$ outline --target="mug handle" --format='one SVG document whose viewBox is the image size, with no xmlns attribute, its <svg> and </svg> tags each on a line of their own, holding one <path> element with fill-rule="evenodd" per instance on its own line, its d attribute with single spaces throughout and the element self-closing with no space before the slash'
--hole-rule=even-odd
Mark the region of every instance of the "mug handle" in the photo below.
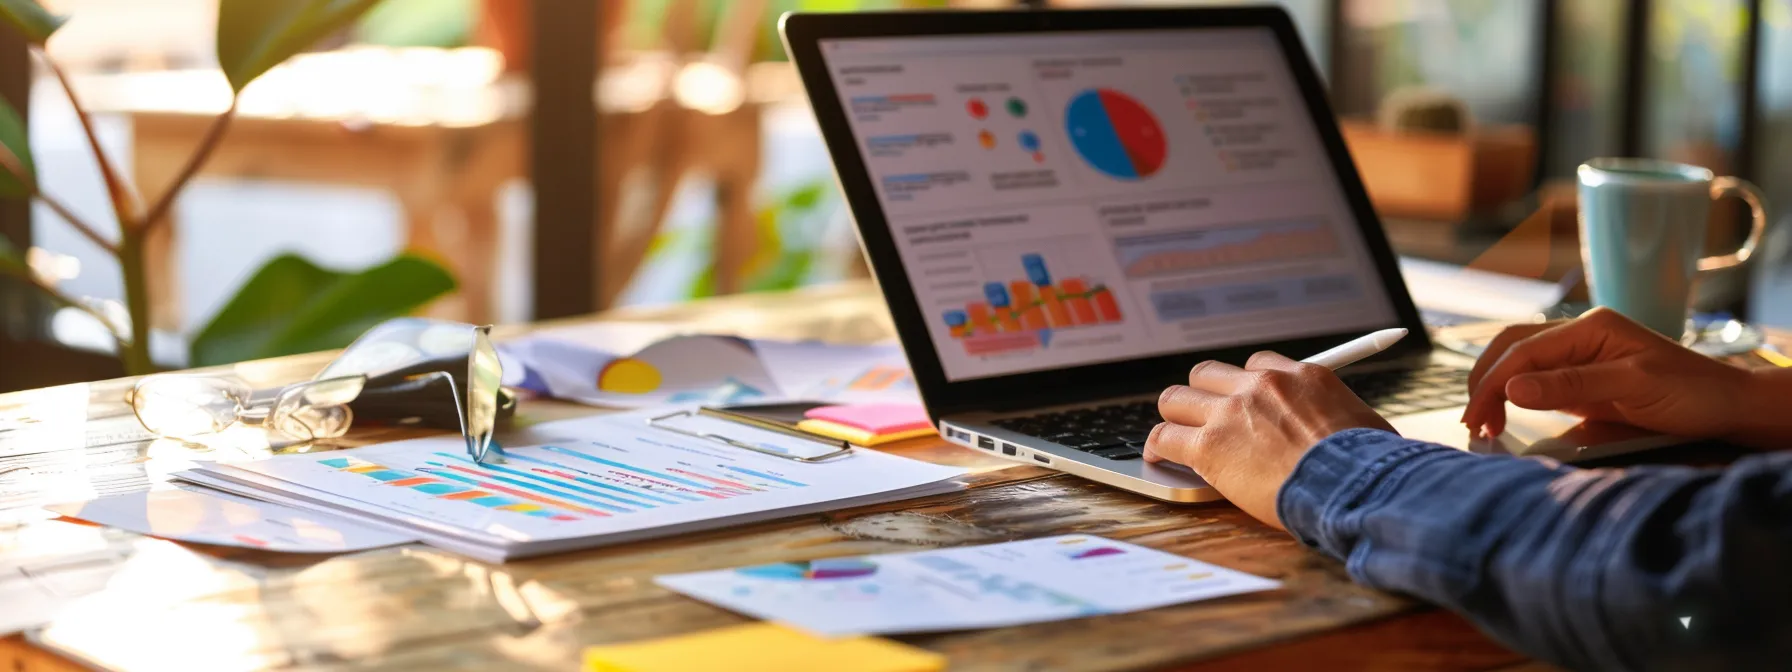
<svg viewBox="0 0 1792 672">
<path fill-rule="evenodd" d="M 1710 197 L 1714 200 L 1720 200 L 1728 196 L 1736 196 L 1748 204 L 1752 212 L 1752 222 L 1749 236 L 1737 250 L 1729 254 L 1702 258 L 1698 262 L 1698 270 L 1704 273 L 1738 266 L 1748 261 L 1762 238 L 1767 222 L 1767 216 L 1764 197 L 1759 188 L 1746 180 L 1727 176 L 1713 179 L 1710 189 Z"/>
</svg>

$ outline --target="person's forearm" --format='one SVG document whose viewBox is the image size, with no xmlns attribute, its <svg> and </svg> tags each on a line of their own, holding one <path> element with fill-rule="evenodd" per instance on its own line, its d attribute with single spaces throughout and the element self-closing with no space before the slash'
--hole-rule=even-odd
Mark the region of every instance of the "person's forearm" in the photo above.
<svg viewBox="0 0 1792 672">
<path fill-rule="evenodd" d="M 1736 430 L 1728 439 L 1737 443 L 1759 448 L 1781 448 L 1792 447 L 1792 368 L 1754 369 L 1741 398 L 1742 404 L 1735 416 Z"/>
<path fill-rule="evenodd" d="M 1781 578 L 1792 556 L 1792 455 L 1754 456 L 1722 472 L 1653 466 L 1628 470 L 1582 470 L 1540 460 L 1476 455 L 1366 429 L 1337 433 L 1310 451 L 1281 490 L 1277 511 L 1291 534 L 1345 561 L 1352 577 L 1370 586 L 1410 594 L 1458 611 L 1499 639 L 1528 654 L 1576 669 L 1745 667 L 1792 653 L 1792 585 Z"/>
</svg>

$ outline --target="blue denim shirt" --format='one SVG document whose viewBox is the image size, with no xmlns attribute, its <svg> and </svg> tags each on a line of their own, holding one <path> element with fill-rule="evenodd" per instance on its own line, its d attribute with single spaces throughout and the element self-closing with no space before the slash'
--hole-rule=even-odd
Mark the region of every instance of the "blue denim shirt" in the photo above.
<svg viewBox="0 0 1792 672">
<path fill-rule="evenodd" d="M 1792 669 L 1792 453 L 1752 455 L 1722 470 L 1656 466 L 1615 469 L 1579 469 L 1542 459 L 1478 455 L 1361 428 L 1332 435 L 1306 454 L 1278 495 L 1278 514 L 1288 530 L 1303 542 L 1345 562 L 1350 575 L 1363 584 L 1428 600 L 1463 614 L 1490 635 L 1529 655 L 1577 669 Z"/>
</svg>

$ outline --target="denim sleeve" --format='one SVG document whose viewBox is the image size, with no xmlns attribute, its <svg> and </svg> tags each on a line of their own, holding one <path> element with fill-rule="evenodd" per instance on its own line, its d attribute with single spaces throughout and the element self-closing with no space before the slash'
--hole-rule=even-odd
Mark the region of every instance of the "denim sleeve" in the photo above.
<svg viewBox="0 0 1792 672">
<path fill-rule="evenodd" d="M 1579 469 L 1540 459 L 1476 455 L 1375 430 L 1349 430 L 1326 439 L 1306 454 L 1278 495 L 1278 512 L 1286 528 L 1303 542 L 1344 561 L 1351 576 L 1363 584 L 1428 600 L 1464 615 L 1489 634 L 1529 655 L 1576 669 L 1787 669 L 1792 666 L 1792 454 L 1755 455 L 1720 470 L 1673 467 Z"/>
</svg>

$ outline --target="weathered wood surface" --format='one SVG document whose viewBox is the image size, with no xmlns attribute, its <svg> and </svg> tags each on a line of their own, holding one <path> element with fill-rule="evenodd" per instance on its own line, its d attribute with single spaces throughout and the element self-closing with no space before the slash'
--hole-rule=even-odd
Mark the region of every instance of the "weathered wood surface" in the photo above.
<svg viewBox="0 0 1792 672">
<path fill-rule="evenodd" d="M 1321 665 L 1329 669 L 1495 669 L 1526 663 L 1452 615 L 1352 584 L 1340 565 L 1253 521 L 1228 503 L 1174 506 L 926 439 L 895 445 L 889 451 L 918 459 L 970 467 L 969 489 L 948 495 L 499 565 L 474 562 L 429 547 L 413 546 L 322 558 L 190 546 L 34 515 L 35 506 L 94 493 L 146 488 L 186 459 L 257 459 L 269 453 L 252 432 L 230 436 L 206 447 L 131 439 L 135 425 L 122 401 L 129 380 L 0 395 L 0 449 L 0 558 L 68 557 L 118 566 L 102 590 L 81 599 L 56 621 L 23 637 L 0 639 L 0 670 L 73 670 L 76 663 L 127 669 L 377 668 L 405 669 L 572 669 L 583 646 L 690 632 L 744 621 L 745 617 L 657 588 L 649 578 L 667 572 L 1082 533 L 1110 536 L 1283 581 L 1282 590 L 1131 614 L 1029 626 L 902 638 L 949 655 L 955 670 L 1201 669 L 1250 670 Z M 855 285 L 796 294 L 737 298 L 605 317 L 666 322 L 669 329 L 862 342 L 889 336 L 888 319 L 868 285 Z M 321 353 L 233 367 L 252 382 L 272 384 L 308 377 L 330 359 Z M 529 402 L 518 419 L 529 423 L 599 412 L 556 402 Z M 335 448 L 406 436 L 411 431 L 359 431 Z"/>
</svg>

